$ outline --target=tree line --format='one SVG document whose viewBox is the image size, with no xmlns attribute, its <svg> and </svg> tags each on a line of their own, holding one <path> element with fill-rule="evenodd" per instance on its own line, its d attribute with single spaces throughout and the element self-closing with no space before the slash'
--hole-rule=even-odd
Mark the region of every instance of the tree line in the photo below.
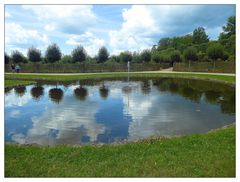
<svg viewBox="0 0 240 182">
<path fill-rule="evenodd" d="M 230 16 L 227 21 L 227 24 L 222 27 L 222 31 L 217 40 L 210 41 L 203 27 L 198 27 L 190 34 L 170 38 L 168 37 L 160 39 L 157 45 L 153 45 L 151 49 L 146 49 L 140 52 L 134 52 L 126 51 L 122 52 L 118 55 L 110 55 L 106 47 L 101 47 L 96 56 L 93 57 L 89 56 L 83 46 L 79 45 L 71 52 L 71 55 L 63 55 L 58 45 L 54 43 L 48 46 L 43 56 L 41 51 L 34 47 L 29 47 L 26 58 L 19 50 L 12 51 L 11 56 L 5 53 L 5 64 L 14 63 L 26 63 L 30 62 L 37 63 L 35 62 L 46 63 L 82 63 L 80 62 L 97 63 L 112 62 L 125 63 L 129 61 L 135 63 L 143 63 L 147 62 L 158 63 L 167 63 L 184 62 L 199 61 L 216 61 L 220 60 L 225 61 L 235 61 L 235 41 L 236 37 L 235 28 L 235 16 Z"/>
</svg>

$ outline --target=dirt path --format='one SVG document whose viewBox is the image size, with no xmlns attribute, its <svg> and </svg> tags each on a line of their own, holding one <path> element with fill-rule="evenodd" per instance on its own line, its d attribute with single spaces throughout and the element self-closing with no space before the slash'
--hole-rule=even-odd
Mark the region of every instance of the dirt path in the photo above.
<svg viewBox="0 0 240 182">
<path fill-rule="evenodd" d="M 129 72 L 132 73 L 176 73 L 193 74 L 207 74 L 218 75 L 235 76 L 235 74 L 227 73 L 213 73 L 197 72 L 183 72 L 173 71 L 172 68 L 167 68 L 169 69 L 165 69 L 157 71 L 149 71 L 133 72 Z M 18 74 L 35 75 L 85 75 L 102 74 L 109 74 L 120 73 L 124 73 L 122 72 L 101 72 L 97 73 L 18 73 Z M 11 73 L 4 73 L 7 74 L 13 74 Z"/>
</svg>

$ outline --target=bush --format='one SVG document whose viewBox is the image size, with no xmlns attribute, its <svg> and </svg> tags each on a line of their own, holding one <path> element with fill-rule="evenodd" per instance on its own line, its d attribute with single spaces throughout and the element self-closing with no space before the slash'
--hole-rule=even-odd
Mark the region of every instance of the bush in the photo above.
<svg viewBox="0 0 240 182">
<path fill-rule="evenodd" d="M 119 56 L 120 58 L 120 62 L 125 63 L 133 61 L 132 60 L 132 55 L 130 51 L 124 51 L 126 52 L 121 52 Z"/>
<path fill-rule="evenodd" d="M 98 63 L 100 63 L 104 62 L 108 60 L 109 54 L 106 48 L 105 47 L 101 47 L 98 52 L 98 56 L 97 60 L 98 58 Z"/>
<path fill-rule="evenodd" d="M 62 55 L 60 49 L 57 44 L 51 44 L 53 45 L 49 45 L 46 51 L 45 58 L 46 62 L 53 63 L 60 60 Z"/>
<path fill-rule="evenodd" d="M 196 61 L 198 59 L 197 54 L 197 53 L 196 49 L 192 47 L 188 47 L 184 52 L 184 56 L 187 61 Z"/>
<path fill-rule="evenodd" d="M 72 61 L 72 57 L 69 55 L 64 55 L 60 61 L 60 63 L 65 64 L 73 62 Z"/>
<path fill-rule="evenodd" d="M 82 46 L 79 46 L 75 48 L 72 52 L 72 60 L 74 63 L 79 62 L 81 62 L 86 61 L 87 55 L 86 51 L 85 50 Z"/>
<path fill-rule="evenodd" d="M 33 47 L 32 47 L 28 49 L 28 54 L 27 52 L 28 59 L 32 62 L 40 62 L 41 60 L 41 51 Z"/>
<path fill-rule="evenodd" d="M 150 62 L 151 58 L 151 51 L 146 49 L 147 50 L 143 50 L 140 55 L 141 59 L 141 61 L 146 62 Z"/>
<path fill-rule="evenodd" d="M 181 62 L 181 56 L 180 51 L 176 50 L 174 51 L 170 54 L 170 58 L 172 63 L 177 62 Z"/>
<path fill-rule="evenodd" d="M 10 56 L 6 53 L 4 55 L 4 60 L 5 64 L 9 64 L 10 60 Z"/>
<path fill-rule="evenodd" d="M 16 50 L 14 51 L 13 51 L 11 55 L 12 59 L 13 62 L 16 63 L 22 63 L 26 62 L 25 58 L 23 54 L 17 50 Z"/>
<path fill-rule="evenodd" d="M 210 59 L 215 60 L 219 59 L 223 59 L 224 52 L 223 50 L 223 46 L 221 44 L 217 43 L 216 43 L 212 45 L 207 49 L 207 54 Z"/>
</svg>

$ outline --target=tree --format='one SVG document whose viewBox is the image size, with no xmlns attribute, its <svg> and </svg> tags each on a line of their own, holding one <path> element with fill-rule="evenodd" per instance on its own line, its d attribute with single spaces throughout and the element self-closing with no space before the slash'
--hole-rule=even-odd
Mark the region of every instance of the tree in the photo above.
<svg viewBox="0 0 240 182">
<path fill-rule="evenodd" d="M 81 62 L 86 61 L 87 55 L 86 51 L 85 50 L 82 46 L 77 46 L 72 52 L 72 60 L 74 63 L 79 62 Z"/>
<path fill-rule="evenodd" d="M 212 44 L 207 50 L 207 54 L 209 58 L 213 60 L 213 69 L 215 69 L 215 63 L 217 59 L 224 59 L 224 50 L 222 45 L 218 43 L 214 43 L 216 44 Z"/>
<path fill-rule="evenodd" d="M 171 41 L 172 43 L 171 38 L 163 38 L 159 40 L 158 44 L 158 48 L 156 49 L 161 50 L 163 50 L 168 48 L 171 47 Z"/>
<path fill-rule="evenodd" d="M 147 50 L 143 50 L 140 55 L 141 59 L 141 61 L 145 62 L 149 62 L 151 59 L 151 51 L 146 49 Z"/>
<path fill-rule="evenodd" d="M 28 49 L 28 54 L 27 52 L 28 59 L 32 62 L 40 62 L 41 60 L 41 51 L 35 48 L 36 47 L 32 47 Z"/>
<path fill-rule="evenodd" d="M 223 26 L 222 29 L 223 27 L 223 32 L 220 34 L 219 39 L 219 40 L 223 39 L 227 39 L 233 35 L 235 35 L 236 31 L 236 23 L 235 16 L 232 16 L 228 18 L 227 25 Z"/>
<path fill-rule="evenodd" d="M 45 58 L 46 58 L 46 62 L 53 63 L 60 60 L 62 55 L 60 49 L 57 44 L 52 44 L 50 45 L 49 45 L 46 51 Z"/>
<path fill-rule="evenodd" d="M 6 53 L 4 55 L 4 60 L 5 64 L 9 64 L 10 60 L 10 56 Z"/>
<path fill-rule="evenodd" d="M 64 64 L 73 62 L 72 61 L 72 57 L 69 55 L 65 55 L 61 58 L 60 63 Z"/>
<path fill-rule="evenodd" d="M 13 51 L 11 55 L 12 59 L 13 62 L 16 63 L 21 63 L 25 62 L 25 59 L 23 54 L 17 50 L 16 50 L 14 51 Z"/>
<path fill-rule="evenodd" d="M 181 60 L 181 55 L 180 51 L 176 50 L 172 52 L 170 56 L 171 60 L 172 63 L 176 62 L 180 62 Z"/>
<path fill-rule="evenodd" d="M 204 28 L 203 27 L 199 27 L 193 31 L 193 43 L 196 44 L 206 43 L 210 41 L 209 40 L 208 36 L 207 36 Z"/>
<path fill-rule="evenodd" d="M 123 51 L 125 52 L 121 52 L 119 56 L 120 58 L 120 62 L 127 63 L 127 62 L 131 62 L 132 60 L 132 55 L 130 51 Z"/>
<path fill-rule="evenodd" d="M 98 52 L 98 63 L 102 63 L 108 60 L 109 54 L 106 48 L 105 47 L 101 47 Z"/>
<path fill-rule="evenodd" d="M 184 52 L 184 56 L 185 58 L 189 63 L 189 70 L 190 68 L 190 62 L 192 61 L 196 61 L 198 57 L 197 58 L 197 53 L 196 49 L 192 47 L 188 47 Z"/>
</svg>

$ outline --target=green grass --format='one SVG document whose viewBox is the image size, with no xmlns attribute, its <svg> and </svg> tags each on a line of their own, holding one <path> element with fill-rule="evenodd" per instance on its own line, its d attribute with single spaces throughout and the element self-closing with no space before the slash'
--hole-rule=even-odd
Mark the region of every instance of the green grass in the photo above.
<svg viewBox="0 0 240 182">
<path fill-rule="evenodd" d="M 150 139 L 132 143 L 113 145 L 93 146 L 89 145 L 85 146 L 63 146 L 49 147 L 27 146 L 22 146 L 11 144 L 5 145 L 5 176 L 8 177 L 94 177 L 136 177 L 140 176 L 173 177 L 235 177 L 235 125 L 229 127 L 210 132 L 206 134 L 197 134 L 175 138 Z"/>
<path fill-rule="evenodd" d="M 125 72 L 117 72 L 113 73 L 97 73 L 87 74 L 67 75 L 61 74 L 57 75 L 43 74 L 5 74 L 5 79 L 7 79 L 12 80 L 10 79 L 19 80 L 59 80 L 63 81 L 72 80 L 84 79 L 105 78 L 109 78 L 126 77 L 129 75 Z M 233 83 L 235 82 L 235 76 L 220 75 L 206 74 L 185 73 L 133 73 L 134 72 L 130 73 L 131 78 L 132 77 L 184 77 L 191 78 L 204 79 L 208 79 L 222 81 Z"/>
<path fill-rule="evenodd" d="M 21 85 L 27 85 L 35 83 L 35 81 L 31 81 L 21 80 L 5 80 L 5 84 L 4 82 L 5 87 L 11 87 Z"/>
</svg>

